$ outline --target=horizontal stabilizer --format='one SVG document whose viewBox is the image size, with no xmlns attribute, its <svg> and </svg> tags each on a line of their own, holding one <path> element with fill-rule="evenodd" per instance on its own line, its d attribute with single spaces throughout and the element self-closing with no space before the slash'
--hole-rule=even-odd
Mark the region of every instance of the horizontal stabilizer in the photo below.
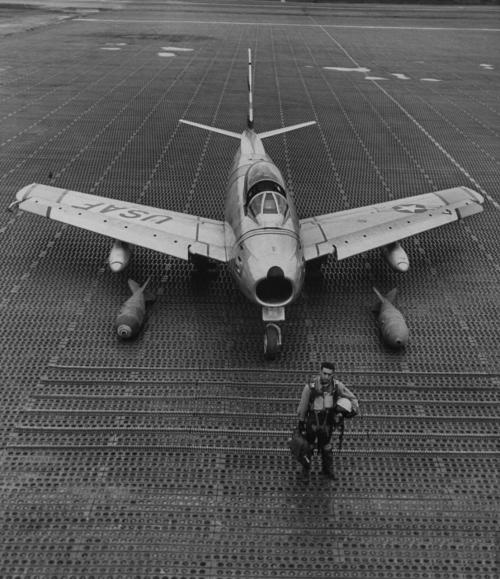
<svg viewBox="0 0 500 579">
<path fill-rule="evenodd" d="M 294 125 L 260 133 L 257 134 L 261 139 L 273 136 L 303 128 L 309 126 L 316 124 L 316 121 L 309 121 L 307 122 L 301 123 Z"/>
<path fill-rule="evenodd" d="M 206 125 L 183 119 L 180 119 L 180 122 L 186 124 L 194 126 L 198 128 L 228 136 L 239 139 L 241 139 L 241 134 L 223 129 Z"/>
</svg>

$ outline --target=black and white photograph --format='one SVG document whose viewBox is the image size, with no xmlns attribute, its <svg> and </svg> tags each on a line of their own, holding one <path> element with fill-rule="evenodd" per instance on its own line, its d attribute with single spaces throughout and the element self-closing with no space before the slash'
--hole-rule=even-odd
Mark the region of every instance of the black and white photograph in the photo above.
<svg viewBox="0 0 500 579">
<path fill-rule="evenodd" d="M 500 329 L 500 3 L 496 0 L 389 1 L 277 0 L 12 0 L 0 3 L 0 405 L 0 578 L 10 579 L 497 579 L 499 575 Z"/>
</svg>

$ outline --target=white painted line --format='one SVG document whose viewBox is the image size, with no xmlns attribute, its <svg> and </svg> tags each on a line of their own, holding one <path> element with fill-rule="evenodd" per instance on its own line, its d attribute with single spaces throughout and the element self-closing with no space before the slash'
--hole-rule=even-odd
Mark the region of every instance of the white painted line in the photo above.
<svg viewBox="0 0 500 579">
<path fill-rule="evenodd" d="M 441 80 L 440 79 L 432 78 L 422 78 L 419 80 L 426 82 L 441 82 Z"/>
<path fill-rule="evenodd" d="M 160 52 L 156 54 L 158 55 L 156 56 L 168 58 L 169 57 L 173 57 L 177 56 L 173 53 L 165 52 Z"/>
<path fill-rule="evenodd" d="M 490 64 L 480 64 L 480 67 L 487 70 L 493 70 L 494 68 L 494 66 Z"/>
<path fill-rule="evenodd" d="M 119 51 L 122 49 L 118 47 L 101 47 L 101 50 L 114 51 Z"/>
<path fill-rule="evenodd" d="M 366 73 L 370 72 L 370 69 L 363 67 L 350 68 L 346 67 L 338 67 L 324 66 L 326 67 L 322 67 L 326 70 L 333 70 L 343 72 L 355 72 Z"/>
<path fill-rule="evenodd" d="M 192 48 L 176 47 L 172 47 L 171 46 L 167 47 L 162 47 L 163 52 L 164 51 L 171 52 L 189 52 L 195 50 Z"/>
<path fill-rule="evenodd" d="M 391 75 L 401 80 L 410 80 L 410 76 L 409 78 L 407 75 L 400 73 L 391 73 Z"/>
<path fill-rule="evenodd" d="M 379 81 L 382 81 L 387 80 L 387 79 L 383 77 L 371 76 L 367 76 L 366 75 L 365 80 Z"/>
<path fill-rule="evenodd" d="M 127 19 L 107 19 L 85 18 L 75 18 L 72 22 L 104 23 L 139 24 L 143 23 L 148 24 L 179 24 L 202 25 L 228 25 L 232 26 L 236 25 L 255 26 L 261 27 L 265 26 L 286 27 L 300 27 L 325 28 L 348 29 L 399 30 L 445 31 L 461 31 L 484 32 L 500 32 L 500 28 L 477 28 L 443 27 L 430 27 L 378 26 L 356 25 L 324 25 L 307 23 L 299 24 L 276 22 L 226 21 L 204 21 L 182 20 L 165 20 Z"/>
</svg>

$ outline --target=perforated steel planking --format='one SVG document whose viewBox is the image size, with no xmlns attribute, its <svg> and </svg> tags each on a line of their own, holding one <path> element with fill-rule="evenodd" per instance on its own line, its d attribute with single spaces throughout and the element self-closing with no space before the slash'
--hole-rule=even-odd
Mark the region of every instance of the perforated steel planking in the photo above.
<svg viewBox="0 0 500 579">
<path fill-rule="evenodd" d="M 111 328 L 117 310 L 128 294 L 126 279 L 106 272 L 109 240 L 22 215 L 0 214 L 0 230 L 4 244 L 0 282 L 3 323 L 2 354 L 2 524 L 0 575 L 35 577 L 240 577 L 447 578 L 492 578 L 497 574 L 495 543 L 498 496 L 498 302 L 499 258 L 496 209 L 491 203 L 479 221 L 423 235 L 406 243 L 413 267 L 404 278 L 390 271 L 377 251 L 346 262 L 325 261 L 320 280 L 309 279 L 302 298 L 288 313 L 283 357 L 271 364 L 262 363 L 260 314 L 237 294 L 223 269 L 208 283 L 192 277 L 192 266 L 138 249 L 129 274 L 140 281 L 150 277 L 159 294 L 140 337 L 131 344 L 118 343 Z M 318 131 L 269 141 L 269 153 L 283 171 L 303 217 L 461 183 L 471 187 L 467 173 L 493 197 L 498 189 L 493 125 L 496 94 L 487 71 L 476 68 L 494 42 L 487 32 L 417 31 L 422 21 L 397 8 L 369 8 L 266 4 L 242 7 L 197 5 L 197 18 L 208 23 L 167 22 L 160 5 L 141 1 L 113 14 L 114 24 L 101 14 L 3 39 L 0 174 L 5 207 L 19 186 L 38 180 L 113 197 L 221 218 L 223 186 L 235 144 L 217 135 L 201 135 L 177 124 L 183 116 L 239 131 L 244 122 L 245 52 L 250 45 L 255 55 L 256 122 L 264 129 L 317 117 Z M 300 391 L 322 359 L 334 357 L 340 376 L 361 398 L 363 417 L 349 423 L 342 453 L 334 457 L 340 481 L 333 485 L 321 477 L 317 457 L 309 485 L 303 485 L 286 447 Z M 413 334 L 405 353 L 395 355 L 378 343 L 371 287 L 404 287 L 400 304 Z M 322 69 L 347 58 L 341 47 L 374 71 L 382 62 L 387 74 L 408 67 L 409 82 L 394 78 L 381 85 L 408 115 L 375 84 L 358 73 L 340 73 Z M 489 11 L 470 7 L 472 19 L 452 22 L 452 27 L 488 26 Z M 351 25 L 399 25 L 408 23 L 410 30 L 353 29 Z M 169 8 L 168 20 L 193 20 L 181 5 Z M 168 46 L 194 49 L 167 59 L 157 55 Z M 427 62 L 440 83 L 421 82 Z M 220 24 L 243 17 L 253 24 Z"/>
</svg>

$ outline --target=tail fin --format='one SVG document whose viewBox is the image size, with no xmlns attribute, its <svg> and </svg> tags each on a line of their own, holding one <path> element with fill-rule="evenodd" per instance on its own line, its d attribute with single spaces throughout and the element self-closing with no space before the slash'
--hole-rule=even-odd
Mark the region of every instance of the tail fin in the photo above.
<svg viewBox="0 0 500 579">
<path fill-rule="evenodd" d="M 153 293 L 146 289 L 150 281 L 150 278 L 148 278 L 145 283 L 141 286 L 135 281 L 131 279 L 128 280 L 128 284 L 132 294 L 134 294 L 139 291 L 142 292 L 146 301 L 153 301 L 157 298 Z"/>
<path fill-rule="evenodd" d="M 397 287 L 395 287 L 386 295 L 386 299 L 392 304 L 395 302 L 398 290 Z"/>
<path fill-rule="evenodd" d="M 248 75 L 247 79 L 248 87 L 248 106 L 247 129 L 253 131 L 254 127 L 253 94 L 253 79 L 252 56 L 251 48 L 248 48 Z M 310 121 L 301 123 L 256 134 L 261 139 L 285 133 L 316 124 L 316 121 Z M 239 139 L 241 139 L 242 135 L 238 133 L 203 124 L 190 121 L 181 118 L 179 122 L 190 125 L 213 132 Z"/>
<path fill-rule="evenodd" d="M 379 291 L 376 287 L 373 287 L 373 290 L 377 296 L 381 304 L 382 303 L 386 301 L 387 301 L 393 304 L 396 298 L 397 292 L 397 287 L 394 288 L 384 297 Z"/>
<path fill-rule="evenodd" d="M 384 297 L 379 291 L 376 287 L 373 287 L 373 290 L 377 297 L 380 302 L 383 302 L 385 298 Z"/>
<path fill-rule="evenodd" d="M 137 291 L 141 290 L 141 286 L 135 281 L 131 279 L 128 280 L 128 285 L 132 294 L 136 293 Z"/>
<path fill-rule="evenodd" d="M 248 50 L 248 93 L 249 105 L 247 121 L 247 129 L 253 129 L 254 124 L 253 109 L 253 85 L 252 62 L 252 55 L 250 47 Z"/>
</svg>

